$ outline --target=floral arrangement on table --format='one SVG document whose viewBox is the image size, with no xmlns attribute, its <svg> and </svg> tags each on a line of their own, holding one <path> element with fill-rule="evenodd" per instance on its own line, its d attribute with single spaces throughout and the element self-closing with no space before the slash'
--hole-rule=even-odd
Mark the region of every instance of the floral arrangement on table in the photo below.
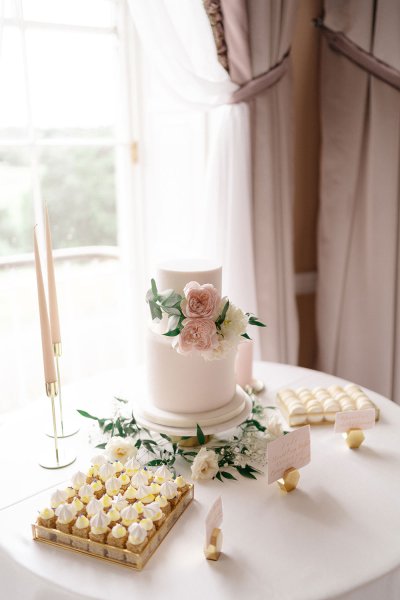
<svg viewBox="0 0 400 600">
<path fill-rule="evenodd" d="M 229 351 L 237 346 L 242 338 L 250 339 L 247 330 L 248 325 L 266 327 L 254 314 L 244 312 L 229 301 L 227 297 L 221 298 L 216 288 L 210 284 L 201 285 L 193 280 L 184 287 L 183 296 L 171 289 L 159 293 L 155 280 L 151 279 L 151 286 L 146 295 L 146 301 L 148 302 L 152 319 L 160 322 L 164 312 L 168 317 L 167 331 L 163 335 L 174 338 L 173 347 L 181 354 L 187 354 L 198 351 L 206 361 L 225 357 Z"/>
<path fill-rule="evenodd" d="M 102 441 L 95 447 L 104 449 L 110 460 L 119 460 L 123 463 L 134 455 L 143 466 L 150 467 L 165 465 L 174 472 L 176 461 L 180 459 L 191 464 L 192 479 L 217 479 L 221 482 L 225 479 L 236 480 L 234 473 L 250 479 L 256 479 L 256 475 L 262 473 L 261 469 L 265 464 L 267 443 L 285 433 L 277 415 L 267 417 L 267 410 L 275 407 L 264 407 L 252 395 L 252 411 L 248 418 L 238 427 L 230 438 L 222 440 L 215 439 L 206 445 L 206 437 L 198 424 L 197 427 L 197 440 L 200 448 L 182 447 L 167 434 L 154 434 L 138 424 L 133 414 L 128 415 L 124 414 L 126 400 L 115 398 L 113 417 L 99 418 L 90 414 L 83 410 L 77 410 L 82 416 L 96 421 L 100 430 Z"/>
</svg>

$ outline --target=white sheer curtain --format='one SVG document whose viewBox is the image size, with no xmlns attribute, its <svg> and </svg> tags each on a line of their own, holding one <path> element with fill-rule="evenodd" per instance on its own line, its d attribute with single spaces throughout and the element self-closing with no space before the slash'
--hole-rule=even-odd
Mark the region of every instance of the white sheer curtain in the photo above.
<svg viewBox="0 0 400 600">
<path fill-rule="evenodd" d="M 249 117 L 247 104 L 227 105 L 233 91 L 238 89 L 219 62 L 210 25 L 201 0 L 182 1 L 178 0 L 130 0 L 129 4 L 133 20 L 143 48 L 144 115 L 142 161 L 144 172 L 144 196 L 145 200 L 144 223 L 147 261 L 145 269 L 149 275 L 159 260 L 180 256 L 212 258 L 222 262 L 224 270 L 224 292 L 237 304 L 248 311 L 257 312 L 252 233 L 252 206 Z"/>
</svg>

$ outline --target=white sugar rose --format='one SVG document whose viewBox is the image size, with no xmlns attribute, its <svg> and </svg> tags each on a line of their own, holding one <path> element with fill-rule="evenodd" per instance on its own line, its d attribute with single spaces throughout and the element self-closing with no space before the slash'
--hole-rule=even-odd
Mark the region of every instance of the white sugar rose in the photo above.
<svg viewBox="0 0 400 600">
<path fill-rule="evenodd" d="M 231 342 L 235 343 L 239 343 L 242 334 L 246 332 L 247 327 L 248 323 L 248 319 L 241 309 L 230 303 L 225 317 L 224 321 L 221 326 L 221 333 L 224 339 Z"/>
<path fill-rule="evenodd" d="M 283 430 L 281 422 L 278 416 L 274 415 L 268 420 L 267 427 L 268 433 L 270 437 L 270 439 L 275 439 L 279 437 L 283 434 Z"/>
<path fill-rule="evenodd" d="M 217 473 L 219 468 L 218 465 L 218 461 L 216 453 L 214 451 L 210 451 L 203 447 L 199 452 L 195 458 L 192 464 L 191 469 L 193 479 L 197 480 L 200 479 L 212 479 Z"/>
<path fill-rule="evenodd" d="M 119 460 L 121 463 L 125 464 L 125 462 L 136 455 L 137 449 L 133 440 L 129 438 L 112 437 L 108 442 L 105 448 L 105 453 L 110 461 L 115 461 Z"/>
</svg>

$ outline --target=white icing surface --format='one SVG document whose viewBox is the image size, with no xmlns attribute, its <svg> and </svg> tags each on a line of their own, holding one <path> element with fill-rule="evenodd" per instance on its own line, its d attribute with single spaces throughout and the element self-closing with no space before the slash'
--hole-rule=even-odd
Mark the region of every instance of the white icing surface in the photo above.
<svg viewBox="0 0 400 600">
<path fill-rule="evenodd" d="M 202 426 L 210 426 L 218 424 L 234 418 L 242 412 L 245 406 L 245 401 L 242 395 L 234 395 L 231 401 L 223 407 L 212 411 L 205 411 L 196 413 L 184 414 L 180 414 L 161 410 L 151 405 L 142 405 L 142 413 L 145 418 L 157 423 L 161 425 L 165 425 L 171 427 L 191 427 L 198 423 Z"/>
<path fill-rule="evenodd" d="M 236 350 L 232 350 L 226 358 L 219 360 L 206 361 L 199 354 L 181 355 L 171 346 L 171 339 L 156 333 L 149 329 L 147 333 L 146 355 L 148 396 L 152 404 L 162 410 L 179 413 L 196 413 L 216 409 L 225 405 L 231 400 L 235 392 L 235 362 Z"/>
<path fill-rule="evenodd" d="M 167 289 L 173 289 L 178 293 L 183 294 L 184 286 L 191 281 L 196 281 L 202 285 L 208 283 L 213 285 L 221 295 L 222 283 L 222 267 L 215 264 L 209 261 L 201 260 L 189 260 L 181 259 L 177 260 L 166 261 L 159 266 L 156 279 L 157 286 L 160 291 Z"/>
</svg>

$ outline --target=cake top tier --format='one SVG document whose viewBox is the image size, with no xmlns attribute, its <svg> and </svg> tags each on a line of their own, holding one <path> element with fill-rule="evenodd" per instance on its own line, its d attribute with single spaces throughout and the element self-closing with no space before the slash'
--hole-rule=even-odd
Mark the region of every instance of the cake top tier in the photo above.
<svg viewBox="0 0 400 600">
<path fill-rule="evenodd" d="M 210 261 L 202 260 L 180 259 L 178 260 L 173 260 L 162 263 L 158 266 L 157 285 L 159 290 L 172 289 L 181 294 L 186 284 L 191 281 L 197 281 L 201 286 L 208 283 L 213 285 L 221 295 L 222 279 L 222 267 Z"/>
</svg>

